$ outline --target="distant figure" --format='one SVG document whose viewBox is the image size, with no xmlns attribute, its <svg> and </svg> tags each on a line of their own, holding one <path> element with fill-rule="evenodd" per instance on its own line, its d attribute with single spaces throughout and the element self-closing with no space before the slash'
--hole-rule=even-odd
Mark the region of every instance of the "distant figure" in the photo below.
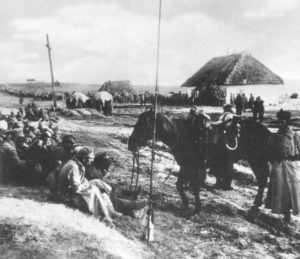
<svg viewBox="0 0 300 259">
<path fill-rule="evenodd" d="M 143 94 L 141 94 L 140 97 L 140 105 L 143 106 L 144 104 L 145 99 L 145 95 Z"/>
<path fill-rule="evenodd" d="M 230 104 L 233 105 L 234 105 L 235 99 L 233 93 L 231 93 L 230 96 Z"/>
<path fill-rule="evenodd" d="M 264 109 L 265 111 L 264 105 L 264 101 L 262 100 L 261 99 L 259 95 L 254 102 L 253 105 L 253 118 L 256 122 L 257 120 L 257 114 L 258 116 L 259 122 L 263 122 L 264 118 Z"/>
<path fill-rule="evenodd" d="M 252 112 L 253 110 L 254 97 L 251 92 L 248 103 L 248 106 L 251 110 Z"/>
<path fill-rule="evenodd" d="M 243 110 L 243 100 L 241 94 L 238 94 L 235 100 L 236 109 L 236 113 L 237 115 L 241 115 Z"/>
<path fill-rule="evenodd" d="M 19 103 L 22 107 L 24 101 L 24 97 L 21 95 L 20 95 L 19 99 Z"/>
<path fill-rule="evenodd" d="M 248 100 L 244 93 L 242 95 L 243 111 L 244 113 L 248 107 Z"/>
</svg>

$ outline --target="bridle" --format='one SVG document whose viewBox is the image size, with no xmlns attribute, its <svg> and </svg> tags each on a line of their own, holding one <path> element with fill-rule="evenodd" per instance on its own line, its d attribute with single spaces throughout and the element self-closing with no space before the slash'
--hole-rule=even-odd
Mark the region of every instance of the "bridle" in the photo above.
<svg viewBox="0 0 300 259">
<path fill-rule="evenodd" d="M 228 131 L 225 130 L 224 133 L 226 140 L 226 141 L 225 145 L 228 150 L 233 151 L 237 150 L 239 143 L 238 139 L 239 133 L 239 124 L 237 123 L 235 123 L 235 126 L 231 125 L 230 127 L 235 127 L 235 128 L 230 135 L 229 133 L 228 135 Z M 234 143 L 235 142 L 233 146 L 230 146 L 227 140 L 228 140 L 229 138 L 229 140 L 234 139 Z"/>
</svg>

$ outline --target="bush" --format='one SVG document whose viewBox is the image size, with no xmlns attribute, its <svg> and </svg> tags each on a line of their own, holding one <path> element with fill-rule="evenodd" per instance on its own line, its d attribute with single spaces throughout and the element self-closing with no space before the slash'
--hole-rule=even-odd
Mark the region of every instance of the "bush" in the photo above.
<svg viewBox="0 0 300 259">
<path fill-rule="evenodd" d="M 298 97 L 298 93 L 294 93 L 289 97 L 292 99 L 297 99 Z"/>
</svg>

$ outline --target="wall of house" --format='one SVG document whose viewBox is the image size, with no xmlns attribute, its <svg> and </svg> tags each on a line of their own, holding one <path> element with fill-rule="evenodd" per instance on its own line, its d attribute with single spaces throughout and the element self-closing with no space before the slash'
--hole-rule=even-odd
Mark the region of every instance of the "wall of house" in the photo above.
<svg viewBox="0 0 300 259">
<path fill-rule="evenodd" d="M 253 95 L 255 99 L 259 95 L 263 101 L 264 99 L 265 105 L 267 105 L 278 104 L 281 95 L 282 89 L 285 85 L 238 85 L 236 86 L 226 86 L 226 103 L 230 103 L 230 97 L 232 93 L 235 97 L 239 92 L 241 94 L 244 93 L 248 99 L 250 95 L 251 92 Z"/>
</svg>

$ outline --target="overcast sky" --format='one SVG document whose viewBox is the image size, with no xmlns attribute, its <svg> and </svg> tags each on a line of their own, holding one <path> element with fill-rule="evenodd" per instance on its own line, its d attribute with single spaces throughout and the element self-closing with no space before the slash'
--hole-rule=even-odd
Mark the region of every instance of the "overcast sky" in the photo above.
<svg viewBox="0 0 300 259">
<path fill-rule="evenodd" d="M 45 43 L 45 34 L 49 34 L 53 52 L 54 77 L 61 82 L 94 83 L 99 84 L 107 80 L 116 80 L 129 79 L 132 83 L 150 85 L 155 83 L 156 49 L 159 0 L 9 0 L 0 0 L 0 82 L 23 82 L 28 78 L 50 81 L 48 59 Z M 162 0 L 162 13 L 159 85 L 180 85 L 210 59 L 214 57 L 244 51 L 251 54 L 284 79 L 300 78 L 300 1 L 295 0 Z"/>
</svg>

